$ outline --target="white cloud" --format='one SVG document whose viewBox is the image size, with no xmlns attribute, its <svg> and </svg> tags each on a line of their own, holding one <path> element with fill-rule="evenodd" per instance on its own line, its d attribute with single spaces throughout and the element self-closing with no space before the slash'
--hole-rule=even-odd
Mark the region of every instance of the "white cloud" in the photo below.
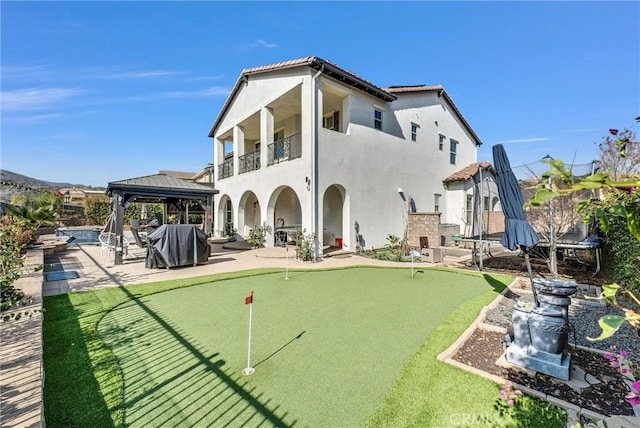
<svg viewBox="0 0 640 428">
<path fill-rule="evenodd" d="M 49 108 L 53 106 L 67 101 L 84 93 L 84 90 L 77 88 L 66 88 L 53 87 L 49 88 L 32 88 L 4 91 L 1 93 L 2 99 L 2 109 L 5 111 L 20 111 L 39 110 Z"/>
<path fill-rule="evenodd" d="M 63 115 L 59 113 L 50 113 L 46 114 L 32 115 L 21 116 L 17 116 L 3 115 L 3 123 L 8 125 L 21 126 L 33 125 L 37 124 L 62 117 Z"/>
<path fill-rule="evenodd" d="M 247 44 L 235 46 L 238 48 L 246 50 L 255 49 L 260 49 L 262 48 L 271 49 L 280 47 L 277 44 L 268 42 L 262 39 L 257 39 Z"/>
<path fill-rule="evenodd" d="M 108 100 L 97 101 L 96 104 L 126 102 L 142 102 L 163 99 L 179 98 L 183 99 L 194 98 L 200 98 L 226 96 L 230 93 L 231 89 L 224 87 L 216 86 L 192 91 L 168 91 L 120 98 Z"/>
<path fill-rule="evenodd" d="M 515 139 L 500 141 L 493 144 L 505 144 L 524 143 L 539 142 L 552 140 L 552 138 L 548 137 L 538 137 L 534 138 L 531 138 Z"/>
</svg>

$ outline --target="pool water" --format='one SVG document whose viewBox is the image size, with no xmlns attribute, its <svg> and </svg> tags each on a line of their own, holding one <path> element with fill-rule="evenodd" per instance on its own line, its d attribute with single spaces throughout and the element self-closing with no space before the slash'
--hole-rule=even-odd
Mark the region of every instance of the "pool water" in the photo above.
<svg viewBox="0 0 640 428">
<path fill-rule="evenodd" d="M 98 238 L 103 229 L 99 227 L 73 227 L 71 228 L 62 228 L 56 229 L 56 236 L 61 237 L 76 238 L 70 242 L 69 241 L 69 245 L 81 243 L 100 243 Z"/>
</svg>

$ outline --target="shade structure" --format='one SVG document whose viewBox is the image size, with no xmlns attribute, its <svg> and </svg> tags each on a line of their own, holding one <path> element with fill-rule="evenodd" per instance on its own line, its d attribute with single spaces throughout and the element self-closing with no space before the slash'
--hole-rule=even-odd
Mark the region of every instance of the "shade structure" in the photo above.
<svg viewBox="0 0 640 428">
<path fill-rule="evenodd" d="M 512 171 L 510 163 L 504 148 L 501 144 L 493 145 L 493 161 L 496 174 L 497 185 L 503 213 L 505 218 L 505 231 L 501 238 L 501 245 L 511 250 L 519 248 L 527 250 L 536 245 L 539 241 L 539 237 L 533 228 L 526 220 L 526 214 L 523 207 L 524 203 L 524 199 L 517 179 Z"/>
</svg>

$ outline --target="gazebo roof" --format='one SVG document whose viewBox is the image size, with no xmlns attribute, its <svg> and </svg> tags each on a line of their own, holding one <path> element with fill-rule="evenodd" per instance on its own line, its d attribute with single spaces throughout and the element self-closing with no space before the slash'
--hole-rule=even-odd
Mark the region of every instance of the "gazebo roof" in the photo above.
<svg viewBox="0 0 640 428">
<path fill-rule="evenodd" d="M 186 180 L 162 174 L 157 174 L 140 177 L 121 180 L 108 183 L 107 189 L 105 193 L 110 196 L 117 194 L 123 194 L 125 200 L 133 202 L 134 200 L 138 202 L 176 199 L 204 200 L 218 193 L 218 190 L 214 189 L 212 185 L 207 185 Z"/>
</svg>

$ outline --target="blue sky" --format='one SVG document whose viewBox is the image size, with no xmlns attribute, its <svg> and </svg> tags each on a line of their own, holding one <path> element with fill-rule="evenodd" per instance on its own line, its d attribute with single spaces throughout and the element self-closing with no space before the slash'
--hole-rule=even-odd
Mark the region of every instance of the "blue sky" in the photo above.
<svg viewBox="0 0 640 428">
<path fill-rule="evenodd" d="M 44 180 L 104 186 L 110 181 L 153 174 L 160 170 L 198 171 L 213 160 L 213 144 L 207 134 L 242 69 L 307 56 L 320 56 L 384 88 L 391 85 L 443 84 L 484 144 L 478 152 L 478 160 L 491 160 L 491 146 L 503 142 L 513 166 L 538 160 L 546 155 L 582 164 L 598 158 L 597 145 L 610 128 L 630 128 L 639 133 L 632 119 L 640 115 L 640 3 L 636 2 L 259 2 L 11 2 L 1 1 L 2 168 Z"/>
</svg>

